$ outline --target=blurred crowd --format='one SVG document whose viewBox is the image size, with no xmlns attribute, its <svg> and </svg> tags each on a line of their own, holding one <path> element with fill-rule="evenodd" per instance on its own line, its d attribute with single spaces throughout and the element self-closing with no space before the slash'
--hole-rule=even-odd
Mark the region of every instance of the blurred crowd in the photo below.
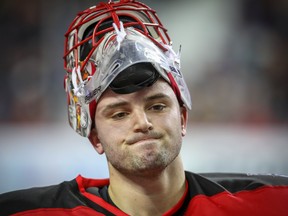
<svg viewBox="0 0 288 216">
<path fill-rule="evenodd" d="M 236 31 L 232 34 L 226 44 L 220 61 L 215 64 L 207 66 L 201 81 L 192 86 L 194 99 L 198 101 L 194 105 L 194 112 L 193 116 L 196 120 L 212 122 L 230 122 L 260 124 L 279 124 L 288 123 L 288 24 L 288 2 L 279 0 L 241 0 L 239 6 L 239 18 L 235 25 L 237 26 Z"/>
<path fill-rule="evenodd" d="M 233 31 L 223 45 L 219 61 L 201 66 L 201 77 L 193 82 L 188 83 L 192 95 L 193 105 L 190 120 L 194 122 L 219 122 L 259 124 L 288 124 L 288 2 L 284 0 L 235 0 L 238 12 Z M 52 122 L 66 119 L 65 108 L 65 95 L 63 87 L 63 80 L 64 74 L 62 58 L 64 37 L 63 36 L 70 21 L 77 12 L 96 2 L 94 1 L 72 1 L 66 0 L 56 1 L 28 0 L 24 2 L 20 0 L 0 0 L 0 24 L 1 32 L 0 36 L 1 50 L 0 66 L 1 74 L 0 97 L 1 101 L 0 110 L 0 123 L 43 122 Z M 190 41 L 190 43 L 198 43 L 198 41 Z M 182 63 L 189 65 L 189 61 Z M 181 0 L 175 3 L 180 4 Z"/>
<path fill-rule="evenodd" d="M 42 78 L 41 69 L 41 19 L 40 2 L 36 1 L 30 1 L 29 4 L 24 4 L 19 1 L 7 1 L 7 0 L 0 3 L 0 22 L 1 33 L 0 35 L 1 51 L 2 49 L 0 62 L 1 72 L 0 99 L 1 97 L 0 116 L 0 120 L 5 122 L 10 121 L 23 121 L 40 120 L 44 114 L 44 101 L 45 101 L 43 88 L 45 82 Z"/>
</svg>

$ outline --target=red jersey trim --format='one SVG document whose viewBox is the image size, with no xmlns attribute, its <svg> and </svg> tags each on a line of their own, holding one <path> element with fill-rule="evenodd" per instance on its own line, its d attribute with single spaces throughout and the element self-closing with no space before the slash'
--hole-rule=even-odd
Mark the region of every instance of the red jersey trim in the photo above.
<svg viewBox="0 0 288 216">
<path fill-rule="evenodd" d="M 77 216 L 83 215 L 96 216 L 105 216 L 104 214 L 97 212 L 90 208 L 85 206 L 80 206 L 73 208 L 69 209 L 59 208 L 43 208 L 31 210 L 28 210 L 26 211 L 13 214 L 10 216 L 49 216 L 53 215 L 62 216 L 72 215 Z"/>
<path fill-rule="evenodd" d="M 104 200 L 100 197 L 94 195 L 90 193 L 86 192 L 86 188 L 91 187 L 95 187 L 95 186 L 99 187 L 103 187 L 104 186 L 109 185 L 109 179 L 100 179 L 102 180 L 89 179 L 85 178 L 80 175 L 76 178 L 79 190 L 83 196 L 84 196 L 93 202 L 112 213 L 118 216 L 129 216 L 129 215 L 120 210 L 116 207 L 110 204 Z"/>
<path fill-rule="evenodd" d="M 178 211 L 182 206 L 183 202 L 184 203 L 186 196 L 188 192 L 188 183 L 186 179 L 185 184 L 185 191 L 183 195 L 176 205 L 169 210 L 163 214 L 163 216 L 167 216 L 172 215 Z"/>
</svg>

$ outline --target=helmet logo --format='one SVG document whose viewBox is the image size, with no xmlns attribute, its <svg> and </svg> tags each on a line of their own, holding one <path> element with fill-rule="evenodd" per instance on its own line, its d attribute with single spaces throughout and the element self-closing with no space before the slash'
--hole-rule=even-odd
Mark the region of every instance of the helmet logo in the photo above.
<svg viewBox="0 0 288 216">
<path fill-rule="evenodd" d="M 180 70 L 175 67 L 171 66 L 169 66 L 171 72 L 172 72 L 180 77 L 182 77 Z"/>
<path fill-rule="evenodd" d="M 101 86 L 100 86 L 96 88 L 91 92 L 87 95 L 85 97 L 85 103 L 88 103 L 91 99 L 92 98 L 100 92 L 101 92 Z"/>
</svg>

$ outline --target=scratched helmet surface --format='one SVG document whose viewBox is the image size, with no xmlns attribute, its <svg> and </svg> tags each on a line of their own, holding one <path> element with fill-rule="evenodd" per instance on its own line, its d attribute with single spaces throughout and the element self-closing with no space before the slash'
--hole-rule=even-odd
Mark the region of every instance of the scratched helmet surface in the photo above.
<svg viewBox="0 0 288 216">
<path fill-rule="evenodd" d="M 116 2 L 110 1 L 107 3 L 102 2 L 95 6 L 83 11 L 78 14 L 69 27 L 65 36 L 64 67 L 67 72 L 65 79 L 65 87 L 68 98 L 68 110 L 69 122 L 71 126 L 76 132 L 85 137 L 89 137 L 91 126 L 93 128 L 96 105 L 103 92 L 109 87 L 114 91 L 118 93 L 127 93 L 132 92 L 143 86 L 149 86 L 156 79 L 158 74 L 170 84 L 176 95 L 180 103 L 190 108 L 192 104 L 189 92 L 180 69 L 180 53 L 176 54 L 172 48 L 172 43 L 168 35 L 166 30 L 157 16 L 155 11 L 144 4 L 140 2 L 131 0 L 121 0 Z M 154 68 L 148 72 L 139 73 L 131 76 L 132 82 L 122 79 L 121 82 L 115 79 L 119 74 L 123 73 L 132 66 L 139 65 L 144 65 L 148 63 Z M 156 70 L 158 73 L 151 73 Z"/>
</svg>

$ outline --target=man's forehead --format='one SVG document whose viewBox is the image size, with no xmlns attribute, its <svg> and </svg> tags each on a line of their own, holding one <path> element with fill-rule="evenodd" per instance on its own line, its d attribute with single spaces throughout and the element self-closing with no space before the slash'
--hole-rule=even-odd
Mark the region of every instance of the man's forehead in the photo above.
<svg viewBox="0 0 288 216">
<path fill-rule="evenodd" d="M 132 93 L 126 94 L 119 94 L 114 92 L 109 88 L 103 93 L 100 99 L 97 104 L 99 106 L 104 103 L 106 104 L 107 103 L 108 104 L 114 101 L 116 102 L 119 101 L 126 101 L 137 100 L 141 99 L 142 101 L 151 99 L 150 100 L 162 97 L 173 98 L 177 99 L 176 98 L 175 94 L 171 87 L 167 82 L 162 79 L 158 79 L 152 86 L 143 88 L 138 91 Z"/>
</svg>

